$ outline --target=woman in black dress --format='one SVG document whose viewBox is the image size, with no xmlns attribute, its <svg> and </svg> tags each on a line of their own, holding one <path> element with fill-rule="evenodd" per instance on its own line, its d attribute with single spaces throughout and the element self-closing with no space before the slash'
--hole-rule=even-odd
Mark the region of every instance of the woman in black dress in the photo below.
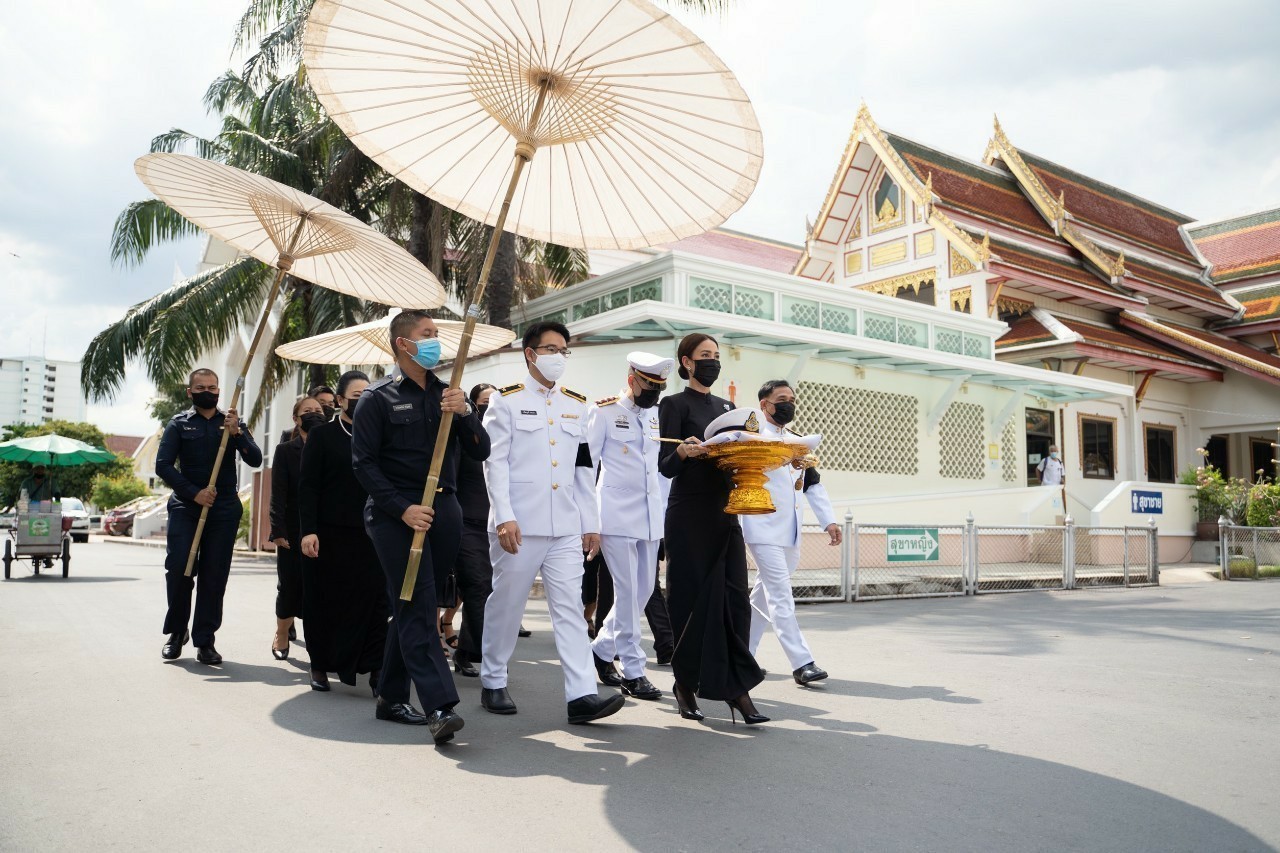
<svg viewBox="0 0 1280 853">
<path fill-rule="evenodd" d="M 675 678 L 674 692 L 683 718 L 702 720 L 695 697 L 724 700 L 751 725 L 768 721 L 754 707 L 748 692 L 764 678 L 749 649 L 750 610 L 745 545 L 737 517 L 724 512 L 731 484 L 725 475 L 707 458 L 701 444 L 706 427 L 716 418 L 734 407 L 732 402 L 709 394 L 721 370 L 716 339 L 699 332 L 685 336 L 678 347 L 679 373 L 689 384 L 683 392 L 664 398 L 660 404 L 660 433 L 663 438 L 687 440 L 684 444 L 663 443 L 658 470 L 673 480 L 665 519 L 668 607 L 677 641 L 672 661 Z"/>
<path fill-rule="evenodd" d="M 303 447 L 309 432 L 325 422 L 321 404 L 312 397 L 302 397 L 293 406 L 294 429 L 290 441 L 278 443 L 271 459 L 270 536 L 276 547 L 277 564 L 276 631 L 271 648 L 273 658 L 283 661 L 288 658 L 290 640 L 295 618 L 304 618 L 304 599 L 300 544 L 298 491 Z"/>
<path fill-rule="evenodd" d="M 304 448 L 299 496 L 304 567 L 308 643 L 312 690 L 329 691 L 328 672 L 335 672 L 344 684 L 354 685 L 358 674 L 371 672 L 370 685 L 375 692 L 384 651 L 389 610 L 385 578 L 363 524 L 363 510 L 368 495 L 353 475 L 351 450 L 352 416 L 369 380 L 361 371 L 349 371 L 340 377 L 336 392 L 340 415 L 311 433 Z"/>
</svg>

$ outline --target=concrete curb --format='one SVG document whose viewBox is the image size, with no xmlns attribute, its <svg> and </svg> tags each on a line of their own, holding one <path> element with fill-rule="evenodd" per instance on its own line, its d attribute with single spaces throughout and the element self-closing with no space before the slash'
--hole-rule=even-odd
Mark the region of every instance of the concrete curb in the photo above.
<svg viewBox="0 0 1280 853">
<path fill-rule="evenodd" d="M 100 541 L 110 543 L 138 547 L 158 549 L 163 549 L 167 547 L 167 543 L 162 540 L 144 540 L 127 537 L 115 537 L 103 536 Z M 237 549 L 233 555 L 233 560 L 241 562 L 254 562 L 266 564 L 275 564 L 275 554 Z"/>
</svg>

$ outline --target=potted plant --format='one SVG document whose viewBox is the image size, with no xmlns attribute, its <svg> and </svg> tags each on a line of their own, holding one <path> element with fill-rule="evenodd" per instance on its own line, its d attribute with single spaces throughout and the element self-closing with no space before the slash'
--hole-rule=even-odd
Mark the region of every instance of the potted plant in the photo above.
<svg viewBox="0 0 1280 853">
<path fill-rule="evenodd" d="M 1219 517 L 1225 517 L 1235 524 L 1243 524 L 1249 497 L 1250 484 L 1241 478 L 1226 478 L 1221 471 L 1206 461 L 1202 465 L 1185 470 L 1180 479 L 1181 483 L 1195 486 L 1196 490 L 1191 496 L 1197 508 L 1196 539 L 1203 541 L 1212 541 L 1219 538 Z M 1196 452 L 1204 458 L 1208 452 L 1199 447 Z"/>
</svg>

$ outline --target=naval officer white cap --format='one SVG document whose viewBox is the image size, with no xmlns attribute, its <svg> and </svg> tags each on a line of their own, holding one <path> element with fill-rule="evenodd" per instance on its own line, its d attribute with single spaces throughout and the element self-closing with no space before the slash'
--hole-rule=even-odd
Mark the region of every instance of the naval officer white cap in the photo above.
<svg viewBox="0 0 1280 853">
<path fill-rule="evenodd" d="M 674 359 L 661 357 L 642 351 L 632 351 L 627 356 L 629 366 L 642 378 L 652 383 L 665 384 L 674 366 Z"/>
<path fill-rule="evenodd" d="M 736 431 L 755 434 L 759 434 L 760 428 L 759 414 L 756 409 L 746 408 L 737 408 L 721 415 L 708 424 L 704 433 L 704 439 L 709 440 L 718 434 L 730 431 Z"/>
</svg>

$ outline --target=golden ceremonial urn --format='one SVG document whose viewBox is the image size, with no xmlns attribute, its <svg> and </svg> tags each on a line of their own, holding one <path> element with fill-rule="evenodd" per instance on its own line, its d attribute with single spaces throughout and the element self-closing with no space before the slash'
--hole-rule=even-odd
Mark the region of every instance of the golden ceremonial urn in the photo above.
<svg viewBox="0 0 1280 853">
<path fill-rule="evenodd" d="M 757 441 L 747 440 L 717 444 L 707 448 L 707 456 L 732 477 L 734 485 L 724 511 L 730 514 L 749 515 L 774 513 L 776 509 L 765 486 L 767 472 L 806 456 L 810 451 L 805 445 L 774 441 Z"/>
</svg>

